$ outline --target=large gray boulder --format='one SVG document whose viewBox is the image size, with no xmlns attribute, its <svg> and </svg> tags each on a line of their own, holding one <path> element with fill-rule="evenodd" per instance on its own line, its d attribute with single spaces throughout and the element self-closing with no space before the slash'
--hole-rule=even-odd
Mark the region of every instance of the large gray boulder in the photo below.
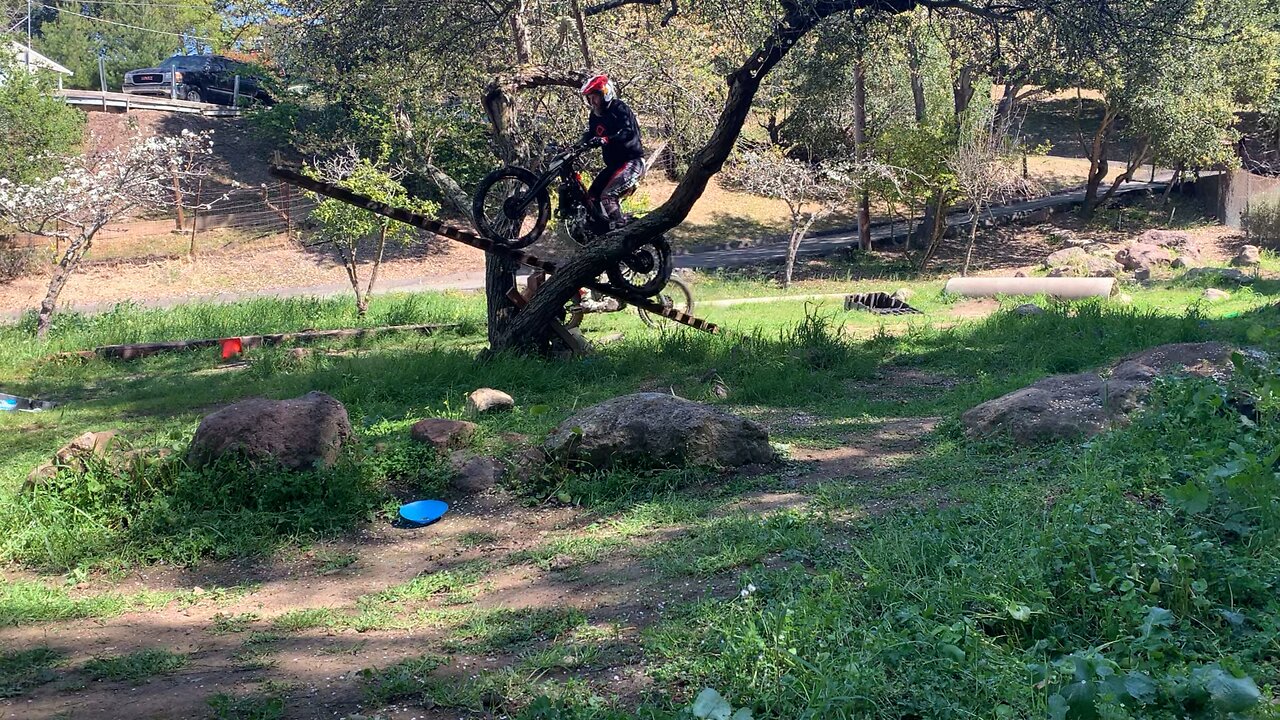
<svg viewBox="0 0 1280 720">
<path fill-rule="evenodd" d="M 1117 252 L 1115 259 L 1127 270 L 1150 270 L 1156 267 L 1170 265 L 1174 257 L 1172 253 L 1164 247 L 1157 245 L 1142 243 L 1135 243 Z"/>
<path fill-rule="evenodd" d="M 1232 348 L 1224 344 L 1209 342 L 1163 345 L 1135 354 L 1102 371 L 1048 377 L 1029 386 L 977 406 L 963 414 L 961 419 L 969 437 L 987 437 L 1006 434 L 1022 445 L 1092 436 L 1116 424 L 1123 424 L 1147 396 L 1152 382 L 1157 376 L 1179 374 L 1222 376 L 1230 373 Z"/>
<path fill-rule="evenodd" d="M 351 436 L 352 430 L 346 409 L 338 400 L 322 392 L 312 392 L 299 398 L 280 400 L 254 398 L 235 403 L 204 418 L 197 429 L 187 452 L 187 462 L 197 467 L 211 463 L 224 456 L 231 455 L 266 462 L 273 462 L 292 470 L 305 470 L 331 467 L 337 460 L 344 442 Z"/>
<path fill-rule="evenodd" d="M 544 442 L 543 449 L 553 460 L 583 461 L 599 468 L 618 463 L 657 465 L 703 465 L 730 467 L 772 461 L 775 456 L 765 429 L 755 422 L 726 412 L 716 407 L 661 393 L 638 393 L 612 399 L 586 409 L 561 423 Z"/>
</svg>

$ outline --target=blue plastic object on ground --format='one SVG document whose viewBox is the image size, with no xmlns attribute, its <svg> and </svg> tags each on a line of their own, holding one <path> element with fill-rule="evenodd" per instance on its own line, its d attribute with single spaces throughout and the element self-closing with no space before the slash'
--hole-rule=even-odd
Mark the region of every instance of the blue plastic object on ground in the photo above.
<svg viewBox="0 0 1280 720">
<path fill-rule="evenodd" d="M 415 526 L 423 526 L 428 525 L 440 519 L 448 511 L 448 504 L 438 500 L 421 500 L 402 505 L 399 510 L 400 517 L 405 521 Z"/>
</svg>

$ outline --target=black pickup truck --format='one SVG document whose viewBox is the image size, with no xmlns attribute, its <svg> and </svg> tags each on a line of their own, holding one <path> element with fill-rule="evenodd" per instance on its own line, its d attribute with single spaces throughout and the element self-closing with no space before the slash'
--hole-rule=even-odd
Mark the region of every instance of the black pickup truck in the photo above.
<svg viewBox="0 0 1280 720">
<path fill-rule="evenodd" d="M 234 103 L 235 77 L 239 76 L 239 97 L 270 104 L 272 100 L 253 67 L 222 56 L 212 55 L 185 56 L 175 55 L 162 62 L 158 67 L 132 70 L 125 73 L 123 88 L 124 93 L 168 97 L 195 102 L 207 102 L 230 105 Z"/>
</svg>

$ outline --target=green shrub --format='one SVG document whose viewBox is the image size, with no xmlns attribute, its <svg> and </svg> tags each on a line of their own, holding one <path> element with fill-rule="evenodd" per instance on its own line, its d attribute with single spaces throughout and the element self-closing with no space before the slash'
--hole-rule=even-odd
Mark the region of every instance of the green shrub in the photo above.
<svg viewBox="0 0 1280 720">
<path fill-rule="evenodd" d="M 1242 223 L 1248 238 L 1252 242 L 1273 245 L 1280 244 L 1280 195 L 1255 198 L 1250 201 L 1248 207 L 1242 218 Z"/>
</svg>

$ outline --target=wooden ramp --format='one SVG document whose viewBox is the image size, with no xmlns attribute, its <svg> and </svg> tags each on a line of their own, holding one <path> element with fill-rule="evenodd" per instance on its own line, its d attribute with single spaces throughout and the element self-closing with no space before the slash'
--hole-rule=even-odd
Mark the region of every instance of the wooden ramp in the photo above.
<svg viewBox="0 0 1280 720">
<path fill-rule="evenodd" d="M 115 109 L 127 112 L 131 110 L 151 110 L 201 115 L 208 117 L 239 117 L 243 112 L 238 108 L 208 103 L 200 103 L 154 96 L 85 90 L 62 89 L 54 93 L 69 104 L 89 110 L 105 110 Z"/>
</svg>

